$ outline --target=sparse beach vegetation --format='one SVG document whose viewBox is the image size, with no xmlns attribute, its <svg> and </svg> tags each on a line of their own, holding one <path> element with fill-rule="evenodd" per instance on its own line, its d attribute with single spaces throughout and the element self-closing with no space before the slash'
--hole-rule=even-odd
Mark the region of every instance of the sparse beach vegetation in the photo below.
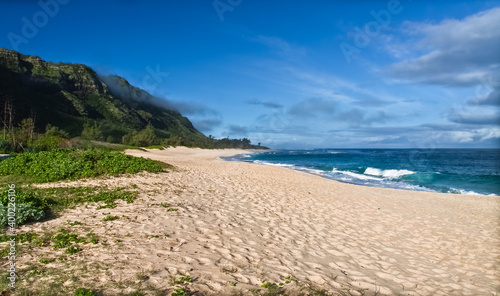
<svg viewBox="0 0 500 296">
<path fill-rule="evenodd" d="M 109 189 L 102 187 L 55 187 L 53 188 L 18 188 L 16 194 L 16 223 L 20 225 L 28 223 L 56 217 L 63 209 L 73 208 L 78 205 L 87 202 L 97 202 L 104 203 L 96 209 L 115 208 L 117 200 L 121 200 L 131 204 L 137 196 L 137 192 L 133 191 L 128 191 L 123 187 L 117 187 L 113 189 Z M 7 226 L 6 212 L 7 198 L 7 194 L 4 193 L 0 199 L 0 209 L 3 213 L 0 217 L 0 222 L 3 227 Z M 66 221 L 69 225 L 73 226 L 82 224 L 78 221 L 72 222 Z"/>
<path fill-rule="evenodd" d="M 181 285 L 188 282 L 192 282 L 192 277 L 191 279 L 190 275 L 185 275 L 187 276 L 183 276 L 178 279 L 179 280 L 174 281 L 174 284 L 177 285 Z"/>
<path fill-rule="evenodd" d="M 75 291 L 74 295 L 77 296 L 95 296 L 96 294 L 91 290 L 84 288 L 79 288 Z"/>
<path fill-rule="evenodd" d="M 106 217 L 101 220 L 105 222 L 108 221 L 113 221 L 119 219 L 119 217 L 117 216 L 113 216 L 107 215 Z"/>
</svg>

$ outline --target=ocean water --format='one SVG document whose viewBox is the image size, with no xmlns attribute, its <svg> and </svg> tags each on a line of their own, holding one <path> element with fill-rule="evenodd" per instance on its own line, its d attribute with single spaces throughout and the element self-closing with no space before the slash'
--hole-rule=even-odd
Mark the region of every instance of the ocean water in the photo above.
<svg viewBox="0 0 500 296">
<path fill-rule="evenodd" d="M 261 153 L 236 156 L 228 159 L 249 162 L 266 165 L 274 165 L 317 174 L 339 181 L 361 185 L 424 191 L 463 194 L 473 194 L 500 195 L 500 150 L 496 149 L 314 149 L 312 150 L 276 150 Z"/>
</svg>

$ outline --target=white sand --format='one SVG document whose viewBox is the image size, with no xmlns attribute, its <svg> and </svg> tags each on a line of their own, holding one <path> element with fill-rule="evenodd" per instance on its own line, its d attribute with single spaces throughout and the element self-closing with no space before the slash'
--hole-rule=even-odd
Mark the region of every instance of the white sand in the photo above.
<svg viewBox="0 0 500 296">
<path fill-rule="evenodd" d="M 168 162 L 179 169 L 167 173 L 111 178 L 94 182 L 118 186 L 137 184 L 142 196 L 132 204 L 120 203 L 117 208 L 97 210 L 94 204 L 68 211 L 60 218 L 26 227 L 36 230 L 64 225 L 67 219 L 80 221 L 102 237 L 110 237 L 108 247 L 98 246 L 85 249 L 76 257 L 87 262 L 106 262 L 116 266 L 94 281 L 105 283 L 111 280 L 133 278 L 138 271 L 149 271 L 148 284 L 164 288 L 172 287 L 167 278 L 187 273 L 197 280 L 190 285 L 193 291 L 223 295 L 258 287 L 265 281 L 280 282 L 289 274 L 304 283 L 311 283 L 334 294 L 367 295 L 500 295 L 500 197 L 456 195 L 407 191 L 350 185 L 285 168 L 224 161 L 217 158 L 246 152 L 238 150 L 208 150 L 181 148 L 170 148 L 165 150 L 127 151 L 131 155 L 147 157 Z M 129 217 L 103 223 L 102 212 Z M 164 207 L 153 205 L 168 201 L 178 212 L 167 212 Z M 66 184 L 88 186 L 90 182 L 73 182 Z M 27 254 L 23 260 L 29 261 L 39 255 L 34 253 L 32 258 Z M 119 238 L 122 242 L 114 243 L 113 238 Z M 159 238 L 145 238 L 157 234 Z M 233 281 L 236 287 L 228 285 Z"/>
</svg>

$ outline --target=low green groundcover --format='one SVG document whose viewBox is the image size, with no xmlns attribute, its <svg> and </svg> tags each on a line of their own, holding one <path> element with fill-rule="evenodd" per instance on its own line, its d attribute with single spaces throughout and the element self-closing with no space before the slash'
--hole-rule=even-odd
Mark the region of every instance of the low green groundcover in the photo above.
<svg viewBox="0 0 500 296">
<path fill-rule="evenodd" d="M 162 164 L 153 160 L 126 155 L 118 152 L 109 151 L 101 149 L 79 149 L 71 148 L 69 149 L 58 149 L 33 153 L 28 152 L 19 154 L 7 159 L 0 161 L 0 176 L 15 175 L 32 177 L 36 183 L 50 182 L 69 179 L 74 180 L 80 178 L 96 177 L 102 175 L 116 175 L 126 173 L 134 173 L 142 171 L 155 172 L 163 171 Z"/>
</svg>

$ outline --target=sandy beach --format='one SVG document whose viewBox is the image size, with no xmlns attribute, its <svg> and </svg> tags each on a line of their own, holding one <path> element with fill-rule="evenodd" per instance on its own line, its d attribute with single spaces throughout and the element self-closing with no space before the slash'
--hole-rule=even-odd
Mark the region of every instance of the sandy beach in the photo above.
<svg viewBox="0 0 500 296">
<path fill-rule="evenodd" d="M 333 295 L 500 295 L 500 197 L 443 194 L 368 187 L 347 184 L 286 168 L 225 161 L 218 157 L 246 153 L 242 150 L 204 150 L 179 147 L 162 150 L 127 150 L 127 154 L 164 161 L 175 166 L 175 170 L 157 174 L 146 173 L 94 180 L 58 183 L 50 186 L 88 186 L 94 184 L 110 186 L 136 186 L 141 197 L 129 205 L 121 201 L 116 208 L 96 211 L 97 205 L 92 204 L 65 211 L 61 217 L 46 222 L 23 226 L 23 230 L 41 231 L 65 225 L 67 220 L 77 220 L 88 226 L 101 237 L 109 237 L 107 246 L 97 245 L 86 248 L 74 258 L 84 264 L 108 264 L 107 270 L 95 270 L 88 280 L 96 284 L 129 279 L 162 288 L 172 287 L 169 279 L 188 274 L 196 280 L 189 284 L 191 291 L 198 291 L 198 295 L 239 295 L 260 287 L 264 282 L 281 283 L 288 275 L 302 284 L 327 291 Z M 34 252 L 19 258 L 20 264 L 36 261 L 42 254 Z M 103 223 L 101 211 L 125 218 Z M 178 211 L 167 212 L 160 203 L 168 203 Z M 76 267 L 68 271 L 78 275 L 80 270 Z"/>
</svg>

